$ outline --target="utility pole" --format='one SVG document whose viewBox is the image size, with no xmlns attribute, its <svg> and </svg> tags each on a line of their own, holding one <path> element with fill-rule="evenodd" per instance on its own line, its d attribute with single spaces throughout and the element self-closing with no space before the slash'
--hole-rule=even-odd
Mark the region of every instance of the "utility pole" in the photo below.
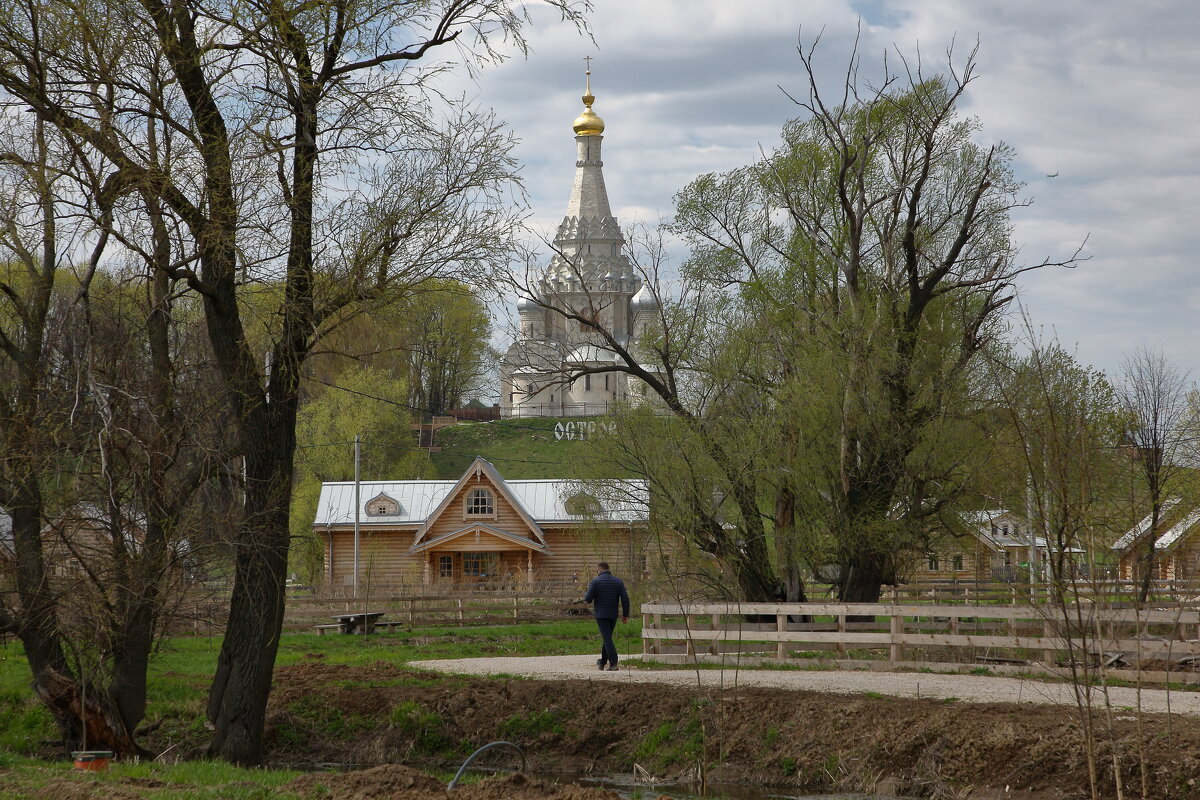
<svg viewBox="0 0 1200 800">
<path fill-rule="evenodd" d="M 1029 543 L 1029 559 L 1030 601 L 1036 603 L 1038 593 L 1035 585 L 1040 581 L 1038 552 L 1036 531 L 1038 527 L 1035 522 L 1035 509 L 1033 500 L 1034 482 L 1032 474 L 1027 476 L 1026 502 L 1026 520 L 1027 536 Z M 1038 505 L 1039 516 L 1044 517 L 1045 510 L 1040 501 Z M 1043 500 L 1039 492 L 1039 501 Z"/>
<path fill-rule="evenodd" d="M 353 570 L 353 595 L 357 600 L 359 591 L 360 551 L 360 515 L 361 511 L 360 462 L 360 435 L 356 433 L 354 443 L 354 547 Z"/>
</svg>

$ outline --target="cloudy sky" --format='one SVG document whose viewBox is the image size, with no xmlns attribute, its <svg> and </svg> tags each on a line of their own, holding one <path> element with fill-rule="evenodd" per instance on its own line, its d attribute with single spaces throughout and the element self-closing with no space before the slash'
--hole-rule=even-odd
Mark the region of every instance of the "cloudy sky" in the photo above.
<svg viewBox="0 0 1200 800">
<path fill-rule="evenodd" d="M 1027 262 L 1066 257 L 1087 237 L 1087 261 L 1075 269 L 1037 272 L 1022 283 L 1021 299 L 1036 324 L 1055 334 L 1084 361 L 1117 372 L 1124 354 L 1142 345 L 1161 349 L 1200 379 L 1200 223 L 1200 46 L 1200 3 L 1189 0 L 806 0 L 597 0 L 591 19 L 594 44 L 532 2 L 531 54 L 486 72 L 463 90 L 508 122 L 521 141 L 519 156 L 535 222 L 553 228 L 564 212 L 574 168 L 572 121 L 582 108 L 583 56 L 592 55 L 594 108 L 605 120 L 604 162 L 611 203 L 622 224 L 670 217 L 673 194 L 698 174 L 744 165 L 775 145 L 783 122 L 802 113 L 782 90 L 804 91 L 795 47 L 821 33 L 818 55 L 826 87 L 835 88 L 860 24 L 864 72 L 871 74 L 886 49 L 920 52 L 926 64 L 941 63 L 952 40 L 961 57 L 979 40 L 979 75 L 961 108 L 982 120 L 981 143 L 1002 139 L 1017 150 L 1016 168 L 1033 206 L 1014 213 L 1015 236 Z"/>
</svg>

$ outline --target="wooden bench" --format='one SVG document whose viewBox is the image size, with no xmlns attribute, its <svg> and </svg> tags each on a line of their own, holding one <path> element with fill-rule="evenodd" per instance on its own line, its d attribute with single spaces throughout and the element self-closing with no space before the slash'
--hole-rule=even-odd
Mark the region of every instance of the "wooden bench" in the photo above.
<svg viewBox="0 0 1200 800">
<path fill-rule="evenodd" d="M 319 635 L 323 635 L 328 630 L 340 630 L 342 626 L 339 624 L 333 623 L 335 624 L 319 624 L 312 626 L 318 631 Z"/>
<path fill-rule="evenodd" d="M 374 629 L 378 630 L 381 629 L 388 630 L 399 629 L 404 630 L 408 624 L 408 623 L 401 621 L 390 621 L 386 622 L 380 621 L 374 622 Z"/>
</svg>

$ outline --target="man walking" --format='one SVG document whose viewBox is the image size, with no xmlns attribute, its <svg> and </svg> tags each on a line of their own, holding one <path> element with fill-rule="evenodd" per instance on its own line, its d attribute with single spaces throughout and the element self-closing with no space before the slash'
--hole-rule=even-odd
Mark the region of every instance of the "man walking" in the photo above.
<svg viewBox="0 0 1200 800">
<path fill-rule="evenodd" d="M 597 565 L 597 575 L 590 582 L 583 600 L 586 603 L 594 603 L 594 614 L 602 639 L 602 649 L 601 658 L 597 660 L 597 665 L 600 670 L 618 671 L 618 656 L 613 639 L 613 635 L 618 615 L 618 600 L 620 605 L 620 616 L 627 624 L 630 611 L 630 598 L 623 581 L 611 574 L 608 563 L 600 561 Z"/>
</svg>

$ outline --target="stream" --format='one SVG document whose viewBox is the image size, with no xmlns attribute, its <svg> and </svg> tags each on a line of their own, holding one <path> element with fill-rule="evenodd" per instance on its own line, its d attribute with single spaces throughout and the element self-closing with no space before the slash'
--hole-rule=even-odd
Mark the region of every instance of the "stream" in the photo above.
<svg viewBox="0 0 1200 800">
<path fill-rule="evenodd" d="M 636 782 L 629 776 L 621 775 L 596 776 L 530 772 L 529 777 L 548 782 L 573 783 L 583 786 L 592 786 L 614 790 L 623 798 L 654 800 L 665 796 L 679 800 L 802 800 L 890 800 L 882 796 L 851 793 L 815 794 L 792 794 L 784 787 L 766 787 L 741 784 L 710 783 L 702 793 L 698 787 L 665 783 L 655 784 Z"/>
<path fill-rule="evenodd" d="M 582 786 L 610 789 L 630 800 L 656 800 L 665 796 L 676 800 L 897 800 L 889 796 L 856 793 L 794 794 L 784 787 L 711 782 L 703 792 L 696 786 L 683 784 L 638 782 L 630 775 L 592 775 L 582 773 L 525 771 L 529 778 L 549 783 L 567 784 L 572 783 Z M 274 763 L 267 767 L 308 772 L 347 772 L 378 765 L 363 765 L 339 763 Z M 505 774 L 515 770 L 484 766 L 471 769 L 470 774 Z"/>
</svg>

